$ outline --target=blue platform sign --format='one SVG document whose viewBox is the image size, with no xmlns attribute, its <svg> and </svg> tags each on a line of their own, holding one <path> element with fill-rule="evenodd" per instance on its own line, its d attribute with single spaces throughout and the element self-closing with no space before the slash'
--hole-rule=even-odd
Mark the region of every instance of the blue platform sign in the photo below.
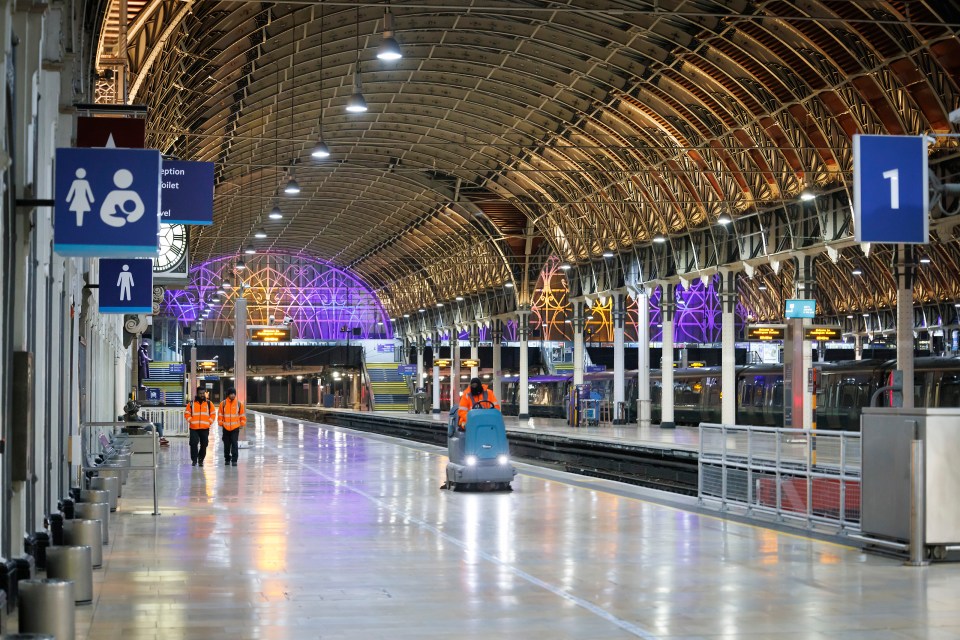
<svg viewBox="0 0 960 640">
<path fill-rule="evenodd" d="M 170 374 L 181 375 L 185 374 L 185 364 L 170 364 L 168 371 Z"/>
<path fill-rule="evenodd" d="M 788 319 L 803 318 L 814 318 L 816 315 L 816 301 L 809 299 L 789 299 L 785 301 L 785 310 L 784 317 Z"/>
<path fill-rule="evenodd" d="M 161 157 L 159 151 L 139 149 L 63 148 L 56 151 L 54 250 L 64 256 L 144 257 L 157 256 L 158 247 Z"/>
<path fill-rule="evenodd" d="M 585 373 L 597 373 L 606 371 L 606 365 L 598 364 L 585 365 Z"/>
<path fill-rule="evenodd" d="M 415 375 L 417 372 L 417 365 L 413 364 L 409 364 L 405 365 L 398 365 L 398 371 L 400 375 Z"/>
<path fill-rule="evenodd" d="M 151 259 L 112 259 L 104 258 L 99 261 L 99 312 L 105 314 L 122 313 L 126 314 L 145 313 L 152 313 L 153 309 L 152 288 L 153 264 Z"/>
<path fill-rule="evenodd" d="M 854 180 L 854 211 L 855 239 L 859 242 L 926 244 L 929 236 L 929 199 L 927 143 L 923 136 L 862 135 L 857 134 L 853 140 Z"/>
<path fill-rule="evenodd" d="M 214 162 L 194 162 L 175 160 L 164 160 L 162 164 L 161 183 L 161 222 L 198 225 L 213 225 L 214 175 Z"/>
</svg>

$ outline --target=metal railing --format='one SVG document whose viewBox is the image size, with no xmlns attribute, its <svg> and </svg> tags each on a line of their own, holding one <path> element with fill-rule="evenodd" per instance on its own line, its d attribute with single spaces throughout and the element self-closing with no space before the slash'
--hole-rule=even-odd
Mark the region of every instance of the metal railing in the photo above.
<svg viewBox="0 0 960 640">
<path fill-rule="evenodd" d="M 804 522 L 809 528 L 818 525 L 834 526 L 842 532 L 855 534 L 860 532 L 860 493 L 861 445 L 859 432 L 793 429 L 701 423 L 699 432 L 698 499 L 701 504 L 716 506 L 722 510 L 739 509 L 746 515 L 768 516 Z"/>
<path fill-rule="evenodd" d="M 185 407 L 142 407 L 140 413 L 144 420 L 155 424 L 160 422 L 163 426 L 163 430 L 164 436 L 185 436 L 189 435 L 189 429 L 185 419 Z"/>
</svg>

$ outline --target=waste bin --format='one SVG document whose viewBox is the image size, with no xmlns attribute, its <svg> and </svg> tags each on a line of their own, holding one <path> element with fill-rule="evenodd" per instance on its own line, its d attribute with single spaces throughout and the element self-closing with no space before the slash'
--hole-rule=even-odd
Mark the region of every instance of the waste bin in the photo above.
<svg viewBox="0 0 960 640">
<path fill-rule="evenodd" d="M 74 585 L 73 594 L 75 603 L 88 603 L 92 601 L 93 587 L 91 550 L 90 546 L 53 546 L 48 548 L 47 557 L 47 574 L 48 578 L 72 581 Z"/>
<path fill-rule="evenodd" d="M 97 490 L 104 490 L 109 492 L 109 501 L 111 511 L 116 511 L 118 503 L 117 500 L 119 496 L 120 486 L 120 481 L 119 477 L 98 476 L 90 479 L 90 488 Z"/>
<path fill-rule="evenodd" d="M 78 503 L 76 506 L 76 514 L 77 518 L 93 520 L 99 520 L 101 524 L 102 542 L 105 545 L 109 543 L 109 512 L 110 514 L 109 504 L 105 502 L 93 502 L 91 503 Z"/>
<path fill-rule="evenodd" d="M 77 546 L 89 546 L 91 550 L 91 563 L 93 568 L 98 568 L 102 566 L 102 552 L 103 548 L 101 522 L 97 520 L 83 519 L 73 519 L 64 523 L 64 541 L 66 545 Z"/>
<path fill-rule="evenodd" d="M 427 398 L 427 394 L 423 392 L 418 392 L 416 395 L 416 413 L 419 414 L 424 413 L 422 414 L 428 413 L 429 409 Z"/>
<path fill-rule="evenodd" d="M 60 640 L 73 640 L 75 636 L 75 615 L 74 584 L 71 580 L 51 579 L 24 580 L 20 584 L 20 602 L 18 610 L 18 628 L 21 633 L 46 634 Z"/>
</svg>

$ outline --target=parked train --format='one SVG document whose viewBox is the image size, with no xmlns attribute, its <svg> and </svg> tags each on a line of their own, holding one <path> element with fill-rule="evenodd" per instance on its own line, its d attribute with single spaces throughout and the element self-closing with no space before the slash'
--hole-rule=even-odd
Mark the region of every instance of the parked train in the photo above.
<svg viewBox="0 0 960 640">
<path fill-rule="evenodd" d="M 817 426 L 822 429 L 859 430 L 861 409 L 869 404 L 876 389 L 890 384 L 892 370 L 896 368 L 895 361 L 863 360 L 834 363 L 813 363 L 817 374 Z M 765 426 L 783 426 L 783 366 L 763 364 L 736 367 L 736 423 Z M 674 374 L 675 423 L 696 425 L 701 422 L 719 422 L 721 417 L 721 366 L 696 369 L 675 369 Z M 927 358 L 915 359 L 915 407 L 960 407 L 960 358 Z M 531 416 L 566 418 L 572 375 L 530 376 L 529 383 L 529 408 Z M 584 380 L 607 401 L 613 401 L 613 372 L 584 374 Z M 504 414 L 518 414 L 518 377 L 504 377 L 502 389 Z M 627 419 L 635 423 L 637 416 L 637 370 L 626 373 Z M 652 421 L 658 424 L 661 414 L 661 378 L 659 370 L 651 370 L 651 405 Z M 880 397 L 879 406 L 889 406 L 889 393 Z"/>
</svg>

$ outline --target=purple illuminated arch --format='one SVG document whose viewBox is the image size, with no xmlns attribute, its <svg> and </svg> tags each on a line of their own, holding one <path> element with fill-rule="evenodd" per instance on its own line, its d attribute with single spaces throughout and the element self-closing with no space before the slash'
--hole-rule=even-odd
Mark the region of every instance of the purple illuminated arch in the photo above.
<svg viewBox="0 0 960 640">
<path fill-rule="evenodd" d="M 314 340 L 344 340 L 347 336 L 342 329 L 359 328 L 359 336 L 350 332 L 350 337 L 385 339 L 394 338 L 391 323 L 378 298 L 360 278 L 319 258 L 279 253 L 249 255 L 246 269 L 236 270 L 236 257 L 216 258 L 193 267 L 190 272 L 191 284 L 184 290 L 166 291 L 165 302 L 166 312 L 184 324 L 198 320 L 204 302 L 210 299 L 224 280 L 230 279 L 234 286 L 227 290 L 226 299 L 203 321 L 206 336 L 216 338 L 232 338 L 234 306 L 240 283 L 244 283 L 249 325 L 264 325 L 290 318 L 294 327 L 294 338 Z"/>
</svg>

